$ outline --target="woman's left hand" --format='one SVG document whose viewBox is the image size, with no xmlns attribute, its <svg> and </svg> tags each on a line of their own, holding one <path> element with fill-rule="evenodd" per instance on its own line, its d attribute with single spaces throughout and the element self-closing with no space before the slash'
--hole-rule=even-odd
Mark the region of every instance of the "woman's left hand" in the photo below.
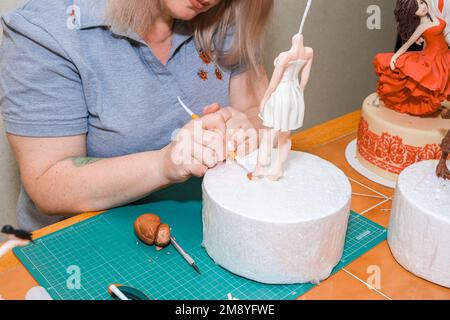
<svg viewBox="0 0 450 320">
<path fill-rule="evenodd" d="M 236 110 L 231 107 L 221 108 L 217 103 L 204 108 L 203 113 L 204 115 L 218 112 L 219 113 L 225 112 L 226 113 L 231 113 L 231 117 L 227 122 L 227 133 L 225 138 L 227 143 L 227 154 L 234 151 L 239 157 L 243 157 L 256 150 L 258 145 L 258 135 L 256 130 L 251 122 L 245 114 Z"/>
</svg>

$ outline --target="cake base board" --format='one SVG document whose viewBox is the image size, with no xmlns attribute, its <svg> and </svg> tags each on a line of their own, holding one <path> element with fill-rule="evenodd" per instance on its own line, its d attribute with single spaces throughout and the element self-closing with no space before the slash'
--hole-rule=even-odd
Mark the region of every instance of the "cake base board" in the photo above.
<svg viewBox="0 0 450 320">
<path fill-rule="evenodd" d="M 349 165 L 356 171 L 368 179 L 381 185 L 390 188 L 395 188 L 396 184 L 395 182 L 382 177 L 366 168 L 357 158 L 357 141 L 356 139 L 351 142 L 348 145 L 345 152 L 346 159 Z"/>
</svg>

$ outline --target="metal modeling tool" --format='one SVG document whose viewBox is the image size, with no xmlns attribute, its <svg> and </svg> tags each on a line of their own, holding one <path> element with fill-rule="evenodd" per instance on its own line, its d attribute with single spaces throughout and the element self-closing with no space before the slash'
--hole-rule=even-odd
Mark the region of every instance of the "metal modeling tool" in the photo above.
<svg viewBox="0 0 450 320">
<path fill-rule="evenodd" d="M 174 247 L 180 254 L 188 263 L 190 266 L 194 268 L 194 269 L 197 273 L 201 274 L 200 270 L 191 256 L 188 254 L 186 252 L 177 242 L 174 237 L 171 237 L 171 242 Z"/>
</svg>

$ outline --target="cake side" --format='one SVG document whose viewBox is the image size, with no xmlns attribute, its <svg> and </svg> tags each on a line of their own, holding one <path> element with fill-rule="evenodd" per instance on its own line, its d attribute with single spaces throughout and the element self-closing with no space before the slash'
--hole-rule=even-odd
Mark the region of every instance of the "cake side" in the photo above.
<svg viewBox="0 0 450 320">
<path fill-rule="evenodd" d="M 435 172 L 438 161 L 424 161 L 409 167 L 402 172 L 399 178 L 394 198 L 392 211 L 388 234 L 388 242 L 395 259 L 405 268 L 418 276 L 443 286 L 450 287 L 450 182 L 437 178 Z"/>
<path fill-rule="evenodd" d="M 376 100 L 376 94 L 371 94 L 364 102 L 362 110 L 362 116 L 358 130 L 357 147 L 357 158 L 365 167 L 383 177 L 396 182 L 398 176 L 404 169 L 413 164 L 422 161 L 439 159 L 441 155 L 441 150 L 439 146 L 445 134 L 450 128 L 450 120 L 442 119 L 440 115 L 436 115 L 432 117 L 418 117 L 400 113 L 384 107 L 382 103 L 376 107 L 373 102 Z"/>
</svg>

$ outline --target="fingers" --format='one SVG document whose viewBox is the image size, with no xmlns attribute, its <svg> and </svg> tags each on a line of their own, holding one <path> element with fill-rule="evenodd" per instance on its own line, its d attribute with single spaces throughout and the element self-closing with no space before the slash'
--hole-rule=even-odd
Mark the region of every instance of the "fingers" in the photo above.
<svg viewBox="0 0 450 320">
<path fill-rule="evenodd" d="M 212 150 L 215 154 L 216 159 L 216 163 L 220 162 L 225 160 L 225 141 L 224 136 L 220 132 L 205 130 L 201 130 L 201 132 L 195 132 L 193 139 L 194 144 L 197 144 L 205 148 Z"/>
<path fill-rule="evenodd" d="M 195 143 L 193 147 L 192 153 L 192 157 L 200 163 L 210 169 L 216 166 L 218 162 L 218 159 L 216 154 L 215 151 L 209 148 L 204 146 L 197 143 Z"/>
<path fill-rule="evenodd" d="M 258 135 L 246 115 L 230 108 L 221 108 L 217 103 L 204 108 L 203 112 L 204 116 L 198 119 L 192 121 L 183 128 L 184 134 L 178 139 L 178 143 L 183 144 L 175 148 L 181 155 L 186 155 L 188 160 L 180 165 L 184 167 L 183 171 L 197 177 L 202 177 L 208 169 L 214 168 L 217 164 L 222 162 L 228 157 L 228 151 L 237 151 L 237 155 L 242 157 L 257 149 L 258 143 Z"/>
<path fill-rule="evenodd" d="M 227 121 L 223 116 L 223 115 L 216 112 L 216 113 L 206 115 L 201 118 L 194 121 L 194 127 L 196 128 L 195 130 L 201 129 L 206 130 L 216 131 L 216 132 L 221 134 L 224 135 L 226 130 L 226 121 Z"/>
<path fill-rule="evenodd" d="M 188 168 L 188 169 L 192 175 L 192 176 L 200 178 L 204 176 L 206 173 L 208 169 L 208 167 L 204 165 L 199 161 L 194 158 L 192 158 L 192 163 Z"/>
<path fill-rule="evenodd" d="M 208 106 L 204 107 L 203 111 L 203 115 L 211 114 L 214 113 L 218 112 L 221 108 L 219 104 L 217 103 L 215 103 Z"/>
<path fill-rule="evenodd" d="M 228 151 L 237 151 L 238 156 L 242 157 L 248 154 L 250 150 L 254 150 L 257 145 L 257 133 L 253 126 L 245 114 L 235 111 L 232 119 L 228 121 L 227 126 L 227 145 Z"/>
<path fill-rule="evenodd" d="M 233 147 L 227 151 L 236 151 L 239 157 L 243 157 L 254 151 L 258 148 L 258 135 L 256 130 L 252 127 L 247 129 L 241 128 L 236 133 L 231 136 L 231 142 L 228 144 Z"/>
</svg>

